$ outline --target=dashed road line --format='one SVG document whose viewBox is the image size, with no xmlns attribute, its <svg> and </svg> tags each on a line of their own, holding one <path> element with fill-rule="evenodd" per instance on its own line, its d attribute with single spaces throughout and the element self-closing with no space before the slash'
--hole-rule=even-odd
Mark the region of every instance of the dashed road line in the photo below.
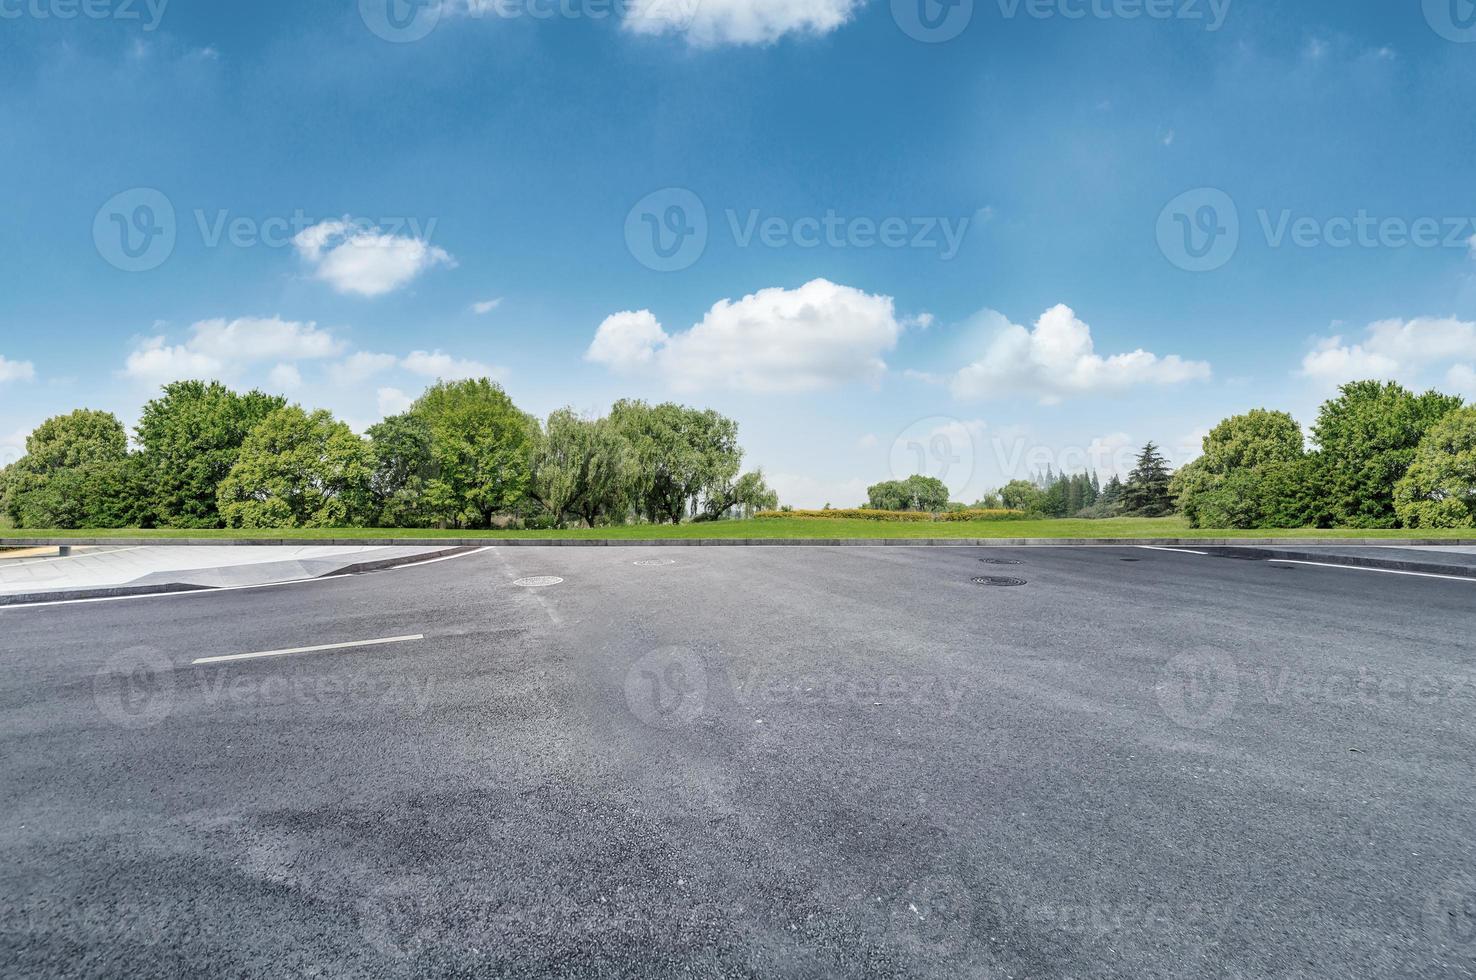
<svg viewBox="0 0 1476 980">
<path fill-rule="evenodd" d="M 216 663 L 275 657 L 288 655 L 347 649 L 423 640 L 424 634 L 402 636 L 356 641 L 291 648 L 259 652 L 206 657 L 194 659 L 191 665 L 202 665 Z"/>
</svg>

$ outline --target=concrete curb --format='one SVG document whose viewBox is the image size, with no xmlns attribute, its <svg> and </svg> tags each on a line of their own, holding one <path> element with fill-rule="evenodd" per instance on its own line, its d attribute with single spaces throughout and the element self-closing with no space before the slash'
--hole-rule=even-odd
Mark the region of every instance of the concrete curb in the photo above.
<svg viewBox="0 0 1476 980">
<path fill-rule="evenodd" d="M 424 547 L 440 545 L 450 548 L 485 547 L 678 547 L 756 546 L 919 547 L 1119 547 L 1145 545 L 1191 548 L 1253 546 L 1331 546 L 1368 547 L 1476 546 L 1476 538 L 1228 538 L 1163 537 L 1159 538 L 842 538 L 787 539 L 779 538 L 599 539 L 471 537 L 306 539 L 300 538 L 127 538 L 99 536 L 68 538 L 40 538 L 0 537 L 0 547 L 75 545 L 80 546 L 351 546 Z"/>
<path fill-rule="evenodd" d="M 161 583 L 141 586 L 117 586 L 33 593 L 0 594 L 0 607 L 20 606 L 70 600 L 113 598 L 161 594 L 230 591 L 229 587 L 213 586 L 183 583 Z M 279 583 L 259 583 L 247 587 L 254 588 L 378 570 L 431 560 L 473 550 L 466 546 L 453 546 L 422 554 L 356 563 L 306 579 L 285 580 Z"/>
<path fill-rule="evenodd" d="M 1433 574 L 1476 579 L 1476 566 L 1415 561 L 1400 559 L 1334 554 L 1267 548 L 1216 547 L 1213 554 L 1218 557 L 1266 560 L 1314 561 L 1320 564 Z"/>
</svg>

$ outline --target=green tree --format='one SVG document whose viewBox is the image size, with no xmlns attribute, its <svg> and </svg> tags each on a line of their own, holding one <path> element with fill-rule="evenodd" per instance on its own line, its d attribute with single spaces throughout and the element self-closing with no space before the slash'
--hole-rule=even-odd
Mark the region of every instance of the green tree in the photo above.
<svg viewBox="0 0 1476 980">
<path fill-rule="evenodd" d="M 372 449 L 344 423 L 337 421 L 324 409 L 309 414 L 295 405 L 273 411 L 245 438 L 234 467 L 222 482 L 218 494 L 219 511 L 228 526 L 250 528 L 351 526 L 369 513 L 374 462 Z"/>
<path fill-rule="evenodd" d="M 1011 481 L 1001 488 L 1000 493 L 1001 500 L 1006 508 L 1022 511 L 1031 514 L 1039 514 L 1043 512 L 1044 500 L 1044 493 L 1036 484 L 1027 480 L 1017 479 Z"/>
<path fill-rule="evenodd" d="M 1463 404 L 1460 398 L 1429 391 L 1418 396 L 1394 382 L 1360 381 L 1342 385 L 1338 396 L 1324 403 L 1312 431 L 1318 447 L 1319 480 L 1333 522 L 1349 527 L 1382 528 L 1397 526 L 1398 517 L 1394 505 L 1394 488 L 1414 460 L 1417 446 L 1436 423 Z"/>
<path fill-rule="evenodd" d="M 285 399 L 254 390 L 240 395 L 218 382 L 187 380 L 165 385 L 162 396 L 146 403 L 136 430 L 144 469 L 152 486 L 153 505 L 158 523 L 173 527 L 206 528 L 222 526 L 217 504 L 217 489 L 234 465 L 246 436 L 269 414 L 285 406 Z"/>
<path fill-rule="evenodd" d="M 908 500 L 904 484 L 900 481 L 883 481 L 868 487 L 867 493 L 868 497 L 867 507 L 876 510 L 900 510 L 907 509 Z"/>
<path fill-rule="evenodd" d="M 872 509 L 941 512 L 948 508 L 948 488 L 939 479 L 915 474 L 903 480 L 884 481 L 868 488 L 868 506 Z"/>
<path fill-rule="evenodd" d="M 601 512 L 618 509 L 623 496 L 623 484 L 629 476 L 628 448 L 608 421 L 581 418 L 571 408 L 552 412 L 535 437 L 529 492 L 552 516 L 557 524 L 562 525 L 566 512 L 576 513 L 593 527 Z"/>
<path fill-rule="evenodd" d="M 128 453 L 126 430 L 118 419 L 108 412 L 81 409 L 45 420 L 27 439 L 26 455 L 6 469 L 2 507 L 13 526 L 40 528 L 85 528 L 118 527 L 142 522 L 147 510 L 141 506 L 143 481 L 139 479 L 135 463 Z"/>
<path fill-rule="evenodd" d="M 704 490 L 737 478 L 741 466 L 742 452 L 737 442 L 737 423 L 715 411 L 692 409 L 669 402 L 653 406 L 639 400 L 622 400 L 613 406 L 609 421 L 630 446 L 632 500 L 649 521 L 679 523 Z"/>
<path fill-rule="evenodd" d="M 1174 486 L 1183 512 L 1193 526 L 1219 528 L 1302 527 L 1318 524 L 1319 516 L 1314 461 L 1310 456 L 1267 462 L 1257 466 L 1238 468 L 1220 476 L 1206 473 L 1199 460 L 1181 468 L 1174 478 Z"/>
<path fill-rule="evenodd" d="M 1167 463 L 1155 444 L 1149 441 L 1139 453 L 1135 467 L 1124 485 L 1121 499 L 1123 512 L 1132 516 L 1162 516 L 1173 511 L 1173 500 L 1170 490 L 1170 475 Z"/>
<path fill-rule="evenodd" d="M 425 500 L 431 514 L 442 525 L 488 527 L 495 515 L 513 510 L 524 498 L 529 484 L 535 422 L 516 407 L 501 387 L 485 378 L 452 382 L 440 382 L 428 389 L 413 405 L 410 412 L 427 424 L 431 437 L 432 475 L 426 480 Z"/>
<path fill-rule="evenodd" d="M 1257 409 L 1223 420 L 1202 439 L 1203 455 L 1175 472 L 1169 489 L 1191 526 L 1238 528 L 1300 526 L 1317 521 L 1300 425 L 1286 412 Z"/>
<path fill-rule="evenodd" d="M 1398 516 L 1405 526 L 1413 528 L 1476 527 L 1476 407 L 1466 407 L 1448 413 L 1428 431 L 1417 447 L 1413 461 L 1395 487 L 1394 504 Z"/>
<path fill-rule="evenodd" d="M 700 519 L 717 520 L 734 507 L 738 507 L 748 514 L 761 510 L 773 510 L 778 508 L 778 495 L 767 484 L 761 469 L 745 473 L 735 480 L 725 480 L 704 489 Z"/>
<path fill-rule="evenodd" d="M 436 475 L 430 427 L 425 418 L 407 412 L 386 418 L 368 430 L 374 464 L 370 483 L 375 525 L 383 527 L 426 527 L 434 521 L 427 497 L 428 482 Z"/>
</svg>

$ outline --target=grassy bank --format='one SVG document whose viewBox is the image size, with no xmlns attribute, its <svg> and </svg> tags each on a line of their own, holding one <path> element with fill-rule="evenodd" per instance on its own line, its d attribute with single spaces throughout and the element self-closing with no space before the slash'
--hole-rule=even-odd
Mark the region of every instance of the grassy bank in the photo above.
<svg viewBox="0 0 1476 980">
<path fill-rule="evenodd" d="M 1476 531 L 1469 529 L 1436 530 L 1290 529 L 1223 530 L 1189 528 L 1181 517 L 1160 518 L 1000 520 L 909 523 L 840 519 L 790 518 L 670 525 L 641 525 L 591 529 L 499 531 L 352 528 L 330 529 L 149 530 L 129 529 L 48 531 L 33 529 L 0 531 L 0 538 L 127 538 L 142 541 L 161 538 L 218 539 L 264 538 L 307 541 L 335 539 L 415 538 L 430 540 L 449 538 L 656 540 L 706 538 L 710 539 L 999 538 L 1303 538 L 1377 538 L 1393 540 L 1415 538 L 1476 539 Z"/>
</svg>

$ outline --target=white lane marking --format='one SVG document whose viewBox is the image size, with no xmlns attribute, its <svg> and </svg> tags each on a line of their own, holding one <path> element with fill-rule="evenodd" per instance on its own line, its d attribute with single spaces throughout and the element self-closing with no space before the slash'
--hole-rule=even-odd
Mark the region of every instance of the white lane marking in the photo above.
<svg viewBox="0 0 1476 980">
<path fill-rule="evenodd" d="M 1208 552 L 1189 549 L 1178 548 L 1162 546 L 1136 545 L 1133 547 L 1145 550 L 1155 550 L 1191 554 L 1203 556 L 1209 556 Z"/>
<path fill-rule="evenodd" d="M 197 665 L 281 656 L 287 655 L 356 648 L 421 640 L 425 639 L 423 634 L 402 636 L 292 648 L 260 652 L 206 657 L 193 660 L 191 665 Z"/>
<path fill-rule="evenodd" d="M 419 562 L 395 566 L 395 570 L 407 568 L 420 567 L 426 565 L 470 556 L 491 550 L 490 546 L 478 548 L 472 551 L 443 556 Z"/>
<path fill-rule="evenodd" d="M 1364 566 L 1286 559 L 1268 559 L 1268 563 L 1307 565 L 1321 567 L 1423 577 L 1427 577 L 1476 583 L 1476 577 L 1391 569 L 1376 568 Z"/>
</svg>

